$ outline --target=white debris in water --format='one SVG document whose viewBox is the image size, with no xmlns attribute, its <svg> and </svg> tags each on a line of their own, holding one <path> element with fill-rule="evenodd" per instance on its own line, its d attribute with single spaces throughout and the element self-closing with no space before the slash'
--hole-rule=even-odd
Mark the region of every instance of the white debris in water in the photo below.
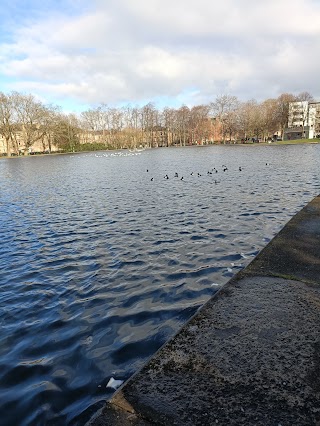
<svg viewBox="0 0 320 426">
<path fill-rule="evenodd" d="M 124 380 L 117 380 L 112 377 L 111 377 L 106 386 L 106 388 L 112 388 L 116 390 L 116 389 L 122 385 L 123 381 Z"/>
<path fill-rule="evenodd" d="M 232 268 L 227 268 L 228 273 L 229 272 L 232 272 Z"/>
<path fill-rule="evenodd" d="M 217 283 L 212 283 L 211 286 L 214 287 L 218 287 L 221 285 Z"/>
</svg>

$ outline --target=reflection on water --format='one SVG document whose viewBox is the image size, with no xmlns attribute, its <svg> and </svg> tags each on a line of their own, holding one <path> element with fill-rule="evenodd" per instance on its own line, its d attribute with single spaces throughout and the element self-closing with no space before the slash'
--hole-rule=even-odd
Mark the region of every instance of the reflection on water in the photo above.
<svg viewBox="0 0 320 426">
<path fill-rule="evenodd" d="M 3 424 L 45 424 L 50 425 L 81 424 L 100 403 L 111 395 L 111 389 L 106 389 L 110 376 L 125 380 L 151 355 L 227 280 L 250 262 L 259 251 L 281 228 L 293 214 L 319 193 L 320 145 L 301 146 L 236 147 L 231 146 L 151 150 L 138 153 L 98 153 L 13 159 L 0 161 L 1 192 L 0 197 L 0 319 L 2 328 L 0 350 L 0 404 Z M 224 173 L 222 165 L 228 168 Z"/>
</svg>

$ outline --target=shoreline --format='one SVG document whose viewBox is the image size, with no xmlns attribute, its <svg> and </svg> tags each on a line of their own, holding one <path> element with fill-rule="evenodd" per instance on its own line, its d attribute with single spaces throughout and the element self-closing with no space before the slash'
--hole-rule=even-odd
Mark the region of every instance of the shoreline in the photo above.
<svg viewBox="0 0 320 426">
<path fill-rule="evenodd" d="M 185 148 L 198 147 L 221 146 L 239 146 L 243 147 L 260 146 L 269 146 L 294 145 L 315 145 L 320 144 L 320 139 L 313 139 L 309 140 L 302 140 L 294 141 L 292 140 L 288 141 L 265 142 L 255 143 L 257 142 L 249 143 L 217 143 L 198 145 L 192 145 L 178 146 L 180 145 L 165 147 L 158 147 L 154 148 L 150 147 L 145 149 L 146 150 L 162 148 Z M 47 154 L 42 153 L 30 155 L 14 155 L 9 157 L 4 155 L 0 155 L 0 159 L 15 159 L 19 158 L 42 157 L 48 157 L 60 155 L 77 154 L 99 152 L 129 151 L 129 148 L 122 148 L 120 149 L 106 149 L 85 151 L 65 152 L 54 152 Z"/>
</svg>

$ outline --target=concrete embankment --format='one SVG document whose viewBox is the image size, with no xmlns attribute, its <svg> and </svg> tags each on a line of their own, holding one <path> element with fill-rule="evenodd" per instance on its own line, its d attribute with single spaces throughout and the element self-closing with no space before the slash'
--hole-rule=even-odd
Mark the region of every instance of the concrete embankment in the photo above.
<svg viewBox="0 0 320 426">
<path fill-rule="evenodd" d="M 90 423 L 95 426 L 109 425 L 114 426 L 181 425 L 225 425 L 302 426 L 320 425 L 320 196 L 318 196 L 289 221 L 279 234 L 264 248 L 251 264 L 232 279 L 211 299 L 196 314 L 176 335 L 156 353 L 146 365 L 119 389 L 105 407 Z"/>
</svg>

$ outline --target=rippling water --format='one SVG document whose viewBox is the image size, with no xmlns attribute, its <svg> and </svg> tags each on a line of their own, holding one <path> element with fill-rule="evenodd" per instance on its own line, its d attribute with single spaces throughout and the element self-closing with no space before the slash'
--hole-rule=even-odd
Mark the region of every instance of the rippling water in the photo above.
<svg viewBox="0 0 320 426">
<path fill-rule="evenodd" d="M 143 364 L 219 287 L 250 262 L 263 246 L 279 231 L 292 215 L 319 193 L 320 145 L 301 145 L 297 146 L 222 146 L 150 150 L 134 154 L 126 152 L 85 154 L 9 159 L 0 160 L 0 284 L 0 403 L 1 425 L 82 425 L 113 391 L 105 387 L 111 376 L 124 380 Z M 229 169 L 222 172 L 222 165 Z"/>
</svg>

